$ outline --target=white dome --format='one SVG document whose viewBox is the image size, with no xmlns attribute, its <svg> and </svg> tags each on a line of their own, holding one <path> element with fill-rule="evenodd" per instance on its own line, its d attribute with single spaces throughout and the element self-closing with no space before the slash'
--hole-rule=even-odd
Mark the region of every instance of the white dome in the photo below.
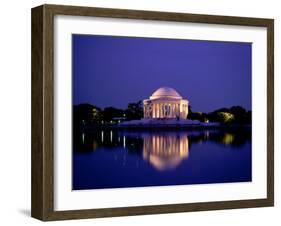
<svg viewBox="0 0 281 226">
<path fill-rule="evenodd" d="M 149 98 L 152 99 L 165 98 L 182 98 L 177 91 L 172 88 L 168 87 L 162 87 L 158 89 L 152 94 L 153 95 Z"/>
</svg>

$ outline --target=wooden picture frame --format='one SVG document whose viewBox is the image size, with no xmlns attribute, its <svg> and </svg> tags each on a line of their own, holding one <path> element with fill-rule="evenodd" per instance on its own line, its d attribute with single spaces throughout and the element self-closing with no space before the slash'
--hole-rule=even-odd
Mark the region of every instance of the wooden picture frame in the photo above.
<svg viewBox="0 0 281 226">
<path fill-rule="evenodd" d="M 32 217 L 45 221 L 105 217 L 123 216 L 132 215 L 169 213 L 195 211 L 227 209 L 274 206 L 274 19 L 269 19 L 253 18 L 191 14 L 116 9 L 53 5 L 43 5 L 32 9 L 32 123 L 32 191 L 31 213 Z M 90 209 L 81 209 L 65 211 L 54 211 L 54 142 L 53 138 L 54 128 L 54 31 L 54 15 L 63 15 L 95 17 L 120 18 L 162 21 L 166 21 L 215 24 L 222 25 L 233 25 L 263 27 L 267 29 L 267 198 L 263 199 L 257 199 L 193 203 L 182 203 L 165 205 L 112 208 Z"/>
</svg>

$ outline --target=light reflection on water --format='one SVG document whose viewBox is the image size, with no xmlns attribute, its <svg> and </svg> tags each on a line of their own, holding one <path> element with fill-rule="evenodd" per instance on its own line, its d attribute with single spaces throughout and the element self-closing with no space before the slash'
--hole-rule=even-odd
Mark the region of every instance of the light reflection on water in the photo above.
<svg viewBox="0 0 281 226">
<path fill-rule="evenodd" d="M 74 137 L 73 168 L 73 189 L 106 188 L 181 184 L 211 183 L 245 181 L 251 181 L 251 130 L 232 130 L 228 131 L 212 130 L 178 131 L 129 131 L 107 130 L 101 130 L 99 131 L 85 132 Z M 239 152 L 233 150 L 240 150 Z"/>
<path fill-rule="evenodd" d="M 160 135 L 144 136 L 143 155 L 143 159 L 149 161 L 154 168 L 158 170 L 163 170 L 175 168 L 183 159 L 188 157 L 189 148 L 188 145 L 188 137 L 183 135 L 178 135 L 174 134 L 167 136 L 163 134 L 158 134 Z"/>
</svg>

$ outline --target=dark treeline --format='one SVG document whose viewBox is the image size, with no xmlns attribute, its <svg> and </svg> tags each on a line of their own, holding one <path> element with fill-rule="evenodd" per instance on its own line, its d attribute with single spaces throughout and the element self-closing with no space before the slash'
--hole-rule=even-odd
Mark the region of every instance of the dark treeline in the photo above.
<svg viewBox="0 0 281 226">
<path fill-rule="evenodd" d="M 199 112 L 193 112 L 191 106 L 189 106 L 189 113 L 187 117 L 187 119 L 194 120 L 198 120 L 202 122 L 218 122 L 224 124 L 251 124 L 252 114 L 252 112 L 247 110 L 240 106 L 233 106 L 229 108 L 221 108 L 209 113 Z"/>
<path fill-rule="evenodd" d="M 139 101 L 135 103 L 129 103 L 126 109 L 120 109 L 112 107 L 107 107 L 103 109 L 100 108 L 96 106 L 89 104 L 84 104 L 74 105 L 73 110 L 73 118 L 74 126 L 89 124 L 98 124 L 96 125 L 105 124 L 114 124 L 122 122 L 122 121 L 135 120 L 141 119 L 143 116 L 143 110 L 142 101 Z"/>
<path fill-rule="evenodd" d="M 74 125 L 79 127 L 87 124 L 98 125 L 116 124 L 125 121 L 134 120 L 138 120 L 143 118 L 143 111 L 142 100 L 134 103 L 129 103 L 126 109 L 120 109 L 113 107 L 107 107 L 103 109 L 93 105 L 89 104 L 84 104 L 74 105 L 73 110 L 73 119 Z M 240 106 L 235 106 L 228 108 L 221 108 L 209 113 L 199 112 L 193 112 L 191 106 L 189 106 L 189 111 L 187 119 L 193 120 L 197 120 L 201 122 L 217 122 L 223 124 L 239 124 L 243 125 L 247 124 L 251 124 L 251 118 L 252 112 L 246 110 Z"/>
</svg>

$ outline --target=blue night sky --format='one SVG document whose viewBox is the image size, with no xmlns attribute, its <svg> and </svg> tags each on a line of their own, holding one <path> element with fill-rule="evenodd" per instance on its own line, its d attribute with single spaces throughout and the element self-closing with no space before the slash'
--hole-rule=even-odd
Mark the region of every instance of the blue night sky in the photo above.
<svg viewBox="0 0 281 226">
<path fill-rule="evenodd" d="M 222 107 L 229 107 L 235 105 L 239 105 L 251 111 L 251 79 L 252 75 L 251 64 L 252 58 L 251 43 L 206 41 L 166 39 L 87 35 L 76 35 L 72 36 L 73 82 L 73 104 L 89 103 L 102 108 L 112 106 L 118 108 L 126 108 L 128 103 L 146 99 L 157 89 L 164 86 L 175 88 L 183 98 L 188 99 L 193 111 L 209 112 Z"/>
</svg>

